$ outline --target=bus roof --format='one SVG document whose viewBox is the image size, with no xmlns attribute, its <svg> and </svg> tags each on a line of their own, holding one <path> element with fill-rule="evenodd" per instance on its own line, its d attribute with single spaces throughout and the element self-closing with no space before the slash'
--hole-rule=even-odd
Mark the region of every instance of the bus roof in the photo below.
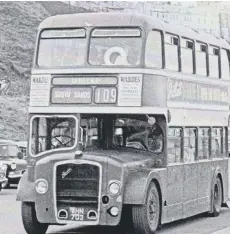
<svg viewBox="0 0 230 234">
<path fill-rule="evenodd" d="M 229 44 L 223 39 L 215 37 L 209 34 L 200 33 L 193 29 L 188 27 L 171 24 L 153 17 L 140 14 L 126 13 L 106 13 L 86 13 L 72 14 L 60 15 L 52 16 L 47 18 L 40 24 L 39 29 L 50 28 L 63 28 L 95 26 L 96 27 L 106 27 L 113 26 L 111 27 L 128 26 L 140 26 L 150 29 L 157 29 L 184 37 L 207 43 L 225 48 L 229 48 Z"/>
</svg>

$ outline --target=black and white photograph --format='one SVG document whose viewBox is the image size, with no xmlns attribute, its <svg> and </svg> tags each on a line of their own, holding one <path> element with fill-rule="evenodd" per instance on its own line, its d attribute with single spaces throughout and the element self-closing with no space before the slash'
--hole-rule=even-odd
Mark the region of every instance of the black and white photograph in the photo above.
<svg viewBox="0 0 230 234">
<path fill-rule="evenodd" d="M 230 46 L 230 1 L 0 1 L 0 234 L 230 234 Z"/>
</svg>

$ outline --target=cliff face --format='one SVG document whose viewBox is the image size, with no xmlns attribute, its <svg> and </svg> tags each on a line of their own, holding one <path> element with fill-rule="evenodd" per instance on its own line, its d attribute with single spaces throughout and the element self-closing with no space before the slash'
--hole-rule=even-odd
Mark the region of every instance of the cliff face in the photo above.
<svg viewBox="0 0 230 234">
<path fill-rule="evenodd" d="M 0 94 L 0 138 L 3 138 L 19 140 L 25 140 L 27 137 L 28 122 L 27 117 L 27 111 L 30 80 L 30 72 L 32 64 L 35 43 L 38 25 L 47 17 L 51 15 L 82 12 L 84 10 L 70 6 L 61 2 L 4 2 L 2 1 L 0 5 L 0 29 L 1 27 L 0 36 L 0 83 L 2 79 L 7 79 L 11 81 L 11 85 L 7 93 L 8 94 Z"/>
<path fill-rule="evenodd" d="M 1 39 L 0 48 L 0 78 L 5 77 L 5 76 L 12 81 L 17 81 L 22 82 L 29 78 L 30 71 L 34 48 L 34 45 L 36 37 L 37 28 L 40 22 L 49 15 L 47 11 L 39 4 L 32 2 L 1 2 L 0 7 L 0 22 L 1 34 L 0 41 Z"/>
</svg>

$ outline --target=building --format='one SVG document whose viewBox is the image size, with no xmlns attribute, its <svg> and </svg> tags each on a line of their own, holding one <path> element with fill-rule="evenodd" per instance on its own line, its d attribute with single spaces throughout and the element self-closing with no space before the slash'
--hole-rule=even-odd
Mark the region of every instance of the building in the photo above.
<svg viewBox="0 0 230 234">
<path fill-rule="evenodd" d="M 175 24 L 182 25 L 193 28 L 200 32 L 208 33 L 218 37 L 222 37 L 229 41 L 230 41 L 230 4 L 225 2 L 215 1 L 208 1 L 186 2 L 172 1 L 174 2 L 166 1 L 149 1 L 144 2 L 132 1 L 77 1 L 68 3 L 81 7 L 94 12 L 102 12 L 100 11 L 109 12 L 113 11 L 126 12 L 135 12 L 152 16 Z"/>
</svg>

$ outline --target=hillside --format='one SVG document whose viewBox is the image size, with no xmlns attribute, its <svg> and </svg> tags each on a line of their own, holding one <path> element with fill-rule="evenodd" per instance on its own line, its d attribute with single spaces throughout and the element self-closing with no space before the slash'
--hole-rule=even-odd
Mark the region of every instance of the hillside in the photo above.
<svg viewBox="0 0 230 234">
<path fill-rule="evenodd" d="M 85 9 L 75 8 L 61 2 L 4 2 L 2 1 L 0 5 L 0 26 L 1 30 L 0 39 L 0 81 L 3 79 L 8 79 L 12 82 L 8 94 L 0 96 L 0 107 L 1 105 L 0 113 L 0 138 L 3 138 L 19 140 L 26 140 L 28 125 L 27 116 L 27 112 L 30 78 L 30 73 L 37 30 L 38 26 L 42 20 L 51 15 L 79 12 L 83 12 Z"/>
</svg>

